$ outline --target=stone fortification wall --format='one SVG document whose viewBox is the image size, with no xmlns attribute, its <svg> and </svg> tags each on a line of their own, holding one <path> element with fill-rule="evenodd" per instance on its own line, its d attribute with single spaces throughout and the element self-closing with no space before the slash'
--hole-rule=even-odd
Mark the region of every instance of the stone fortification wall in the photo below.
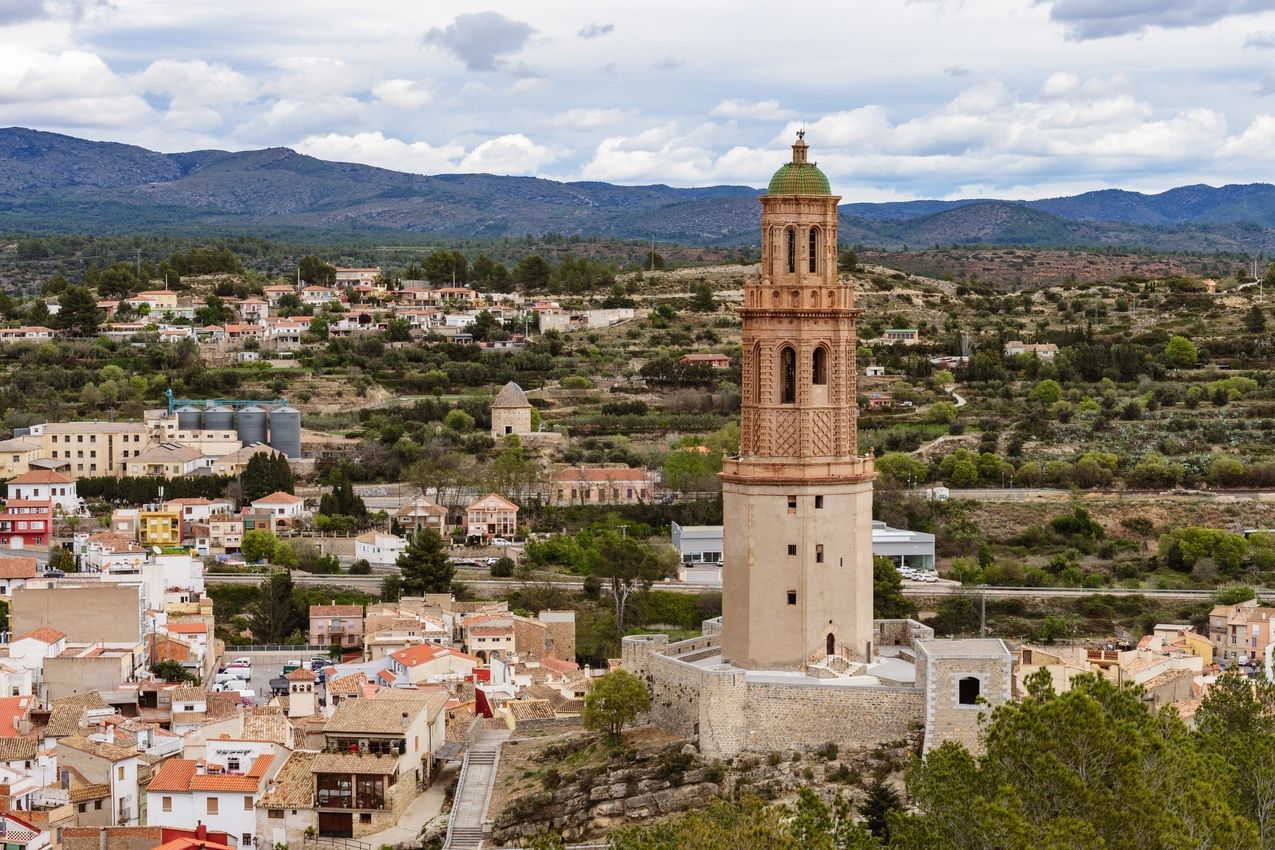
<svg viewBox="0 0 1275 850">
<path fill-rule="evenodd" d="M 665 636 L 626 637 L 623 648 L 624 667 L 645 680 L 652 693 L 649 722 L 687 738 L 697 740 L 702 754 L 726 758 L 742 751 L 765 751 L 813 748 L 831 740 L 843 747 L 872 746 L 904 739 L 925 714 L 924 691 L 913 687 L 859 686 L 834 686 L 809 683 L 749 683 L 743 670 L 705 670 L 666 654 L 682 650 L 689 656 L 698 655 L 703 649 L 676 644 L 670 647 Z"/>
</svg>

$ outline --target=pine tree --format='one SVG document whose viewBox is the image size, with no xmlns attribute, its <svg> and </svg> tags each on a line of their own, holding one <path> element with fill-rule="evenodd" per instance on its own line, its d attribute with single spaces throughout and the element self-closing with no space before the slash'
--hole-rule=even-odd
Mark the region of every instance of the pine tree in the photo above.
<svg viewBox="0 0 1275 850">
<path fill-rule="evenodd" d="M 408 595 L 421 595 L 427 593 L 443 593 L 450 590 L 454 573 L 454 567 L 448 558 L 441 535 L 431 529 L 423 529 L 410 539 L 406 548 L 397 559 L 396 563 L 402 575 L 401 592 Z"/>
<path fill-rule="evenodd" d="M 866 826 L 873 835 L 886 843 L 889 839 L 889 826 L 887 816 L 889 812 L 903 809 L 899 794 L 890 786 L 878 779 L 870 786 L 864 801 L 859 807 L 859 811 L 864 817 Z"/>
<path fill-rule="evenodd" d="M 1250 333 L 1257 334 L 1263 332 L 1266 326 L 1266 321 L 1264 313 L 1260 306 L 1254 304 L 1244 318 L 1244 323 L 1246 330 Z"/>
<path fill-rule="evenodd" d="M 249 609 L 249 627 L 255 640 L 260 643 L 281 643 L 294 632 L 303 630 L 305 623 L 305 614 L 294 592 L 293 581 L 289 572 L 284 569 L 272 573 L 267 581 L 262 585 L 258 596 Z"/>
</svg>

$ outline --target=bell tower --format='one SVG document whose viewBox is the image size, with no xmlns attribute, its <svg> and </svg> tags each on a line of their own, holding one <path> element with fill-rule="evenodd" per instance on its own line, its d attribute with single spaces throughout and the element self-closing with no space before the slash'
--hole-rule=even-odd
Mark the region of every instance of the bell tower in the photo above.
<svg viewBox="0 0 1275 850">
<path fill-rule="evenodd" d="M 772 177 L 762 204 L 762 255 L 759 279 L 745 286 L 742 341 L 743 355 L 740 454 L 723 463 L 724 550 L 722 659 L 749 669 L 800 669 L 833 655 L 861 661 L 871 660 L 873 633 L 871 527 L 873 460 L 857 455 L 856 320 L 852 283 L 839 280 L 837 268 L 837 196 L 832 196 L 827 178 L 809 159 L 803 130 L 792 147 L 792 157 Z"/>
</svg>

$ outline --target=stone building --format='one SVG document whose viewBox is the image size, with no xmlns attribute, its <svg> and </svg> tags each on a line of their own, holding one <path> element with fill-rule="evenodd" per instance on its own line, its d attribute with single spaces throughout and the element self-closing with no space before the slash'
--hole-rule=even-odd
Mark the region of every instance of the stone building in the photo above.
<svg viewBox="0 0 1275 850">
<path fill-rule="evenodd" d="M 871 657 L 872 601 L 871 530 L 873 459 L 857 454 L 856 411 L 856 311 L 852 282 L 840 280 L 837 269 L 837 196 L 831 195 L 826 177 L 807 158 L 807 144 L 799 137 L 793 148 L 793 160 L 778 169 L 762 199 L 762 255 L 760 279 L 746 286 L 742 318 L 743 372 L 740 455 L 723 463 L 724 558 L 737 579 L 724 585 L 722 657 L 743 668 L 798 668 L 825 655 L 865 659 Z"/>
<path fill-rule="evenodd" d="M 824 175 L 808 159 L 803 134 L 798 134 L 791 161 L 776 171 L 762 204 L 762 258 L 759 278 L 745 285 L 742 342 L 741 449 L 723 462 L 723 618 L 705 622 L 701 637 L 670 644 L 664 635 L 631 636 L 622 640 L 623 666 L 643 678 L 652 692 L 650 721 L 696 741 L 704 754 L 725 757 L 736 753 L 812 747 L 830 741 L 845 746 L 873 746 L 903 739 L 916 724 L 924 724 L 926 749 L 950 739 L 977 748 L 980 717 L 1012 697 L 1012 657 L 1001 640 L 935 640 L 931 629 L 912 620 L 873 620 L 872 456 L 857 454 L 856 325 L 853 284 L 837 276 L 837 202 Z"/>
<path fill-rule="evenodd" d="M 508 435 L 526 435 L 532 433 L 532 406 L 525 393 L 519 385 L 511 381 L 502 388 L 492 403 L 491 414 L 491 434 L 494 439 L 499 440 Z"/>
</svg>

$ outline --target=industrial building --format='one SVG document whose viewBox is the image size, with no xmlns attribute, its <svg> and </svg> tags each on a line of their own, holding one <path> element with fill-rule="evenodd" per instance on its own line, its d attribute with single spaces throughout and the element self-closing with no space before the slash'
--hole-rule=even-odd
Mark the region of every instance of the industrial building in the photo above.
<svg viewBox="0 0 1275 850">
<path fill-rule="evenodd" d="M 674 522 L 671 526 L 671 542 L 680 554 L 679 580 L 687 583 L 720 586 L 722 581 L 723 525 L 682 526 Z M 880 521 L 872 521 L 872 555 L 890 558 L 897 565 L 922 570 L 935 570 L 935 538 L 933 534 L 893 528 Z"/>
</svg>

